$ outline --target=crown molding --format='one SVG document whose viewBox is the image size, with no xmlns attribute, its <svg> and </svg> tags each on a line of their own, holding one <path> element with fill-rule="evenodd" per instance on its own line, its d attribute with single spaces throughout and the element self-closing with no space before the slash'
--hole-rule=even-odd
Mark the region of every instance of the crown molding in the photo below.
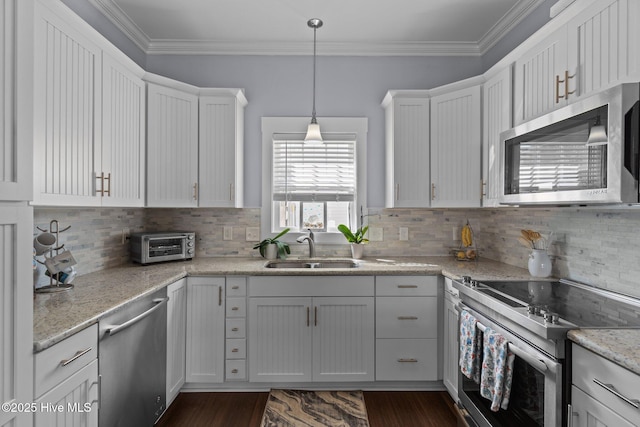
<svg viewBox="0 0 640 427">
<path fill-rule="evenodd" d="M 88 0 L 95 7 L 121 31 L 139 48 L 146 53 L 151 43 L 151 39 L 140 29 L 120 7 L 111 0 Z"/>
<path fill-rule="evenodd" d="M 481 55 L 485 54 L 490 49 L 498 43 L 506 34 L 517 26 L 521 22 L 536 8 L 546 0 L 530 0 L 527 2 L 519 2 L 513 7 L 479 40 L 478 47 Z"/>
</svg>

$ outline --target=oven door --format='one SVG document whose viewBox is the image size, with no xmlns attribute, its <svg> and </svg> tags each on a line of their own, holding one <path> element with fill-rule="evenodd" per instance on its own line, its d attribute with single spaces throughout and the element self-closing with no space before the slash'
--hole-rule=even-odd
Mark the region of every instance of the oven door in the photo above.
<svg viewBox="0 0 640 427">
<path fill-rule="evenodd" d="M 466 310 L 476 317 L 479 323 L 478 328 L 488 327 L 505 336 L 509 342 L 509 349 L 515 354 L 512 387 L 508 408 L 494 412 L 490 410 L 491 402 L 480 395 L 480 385 L 469 379 L 458 370 L 458 391 L 460 402 L 468 412 L 474 422 L 480 427 L 509 427 L 513 426 L 524 427 L 532 426 L 537 427 L 562 427 L 562 377 L 562 364 L 541 352 L 516 335 L 477 312 L 461 304 L 459 311 Z"/>
</svg>

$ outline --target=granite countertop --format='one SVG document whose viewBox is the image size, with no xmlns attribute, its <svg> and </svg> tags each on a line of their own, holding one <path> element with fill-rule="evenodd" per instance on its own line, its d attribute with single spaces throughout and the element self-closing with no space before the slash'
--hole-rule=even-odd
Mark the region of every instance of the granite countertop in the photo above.
<svg viewBox="0 0 640 427">
<path fill-rule="evenodd" d="M 569 331 L 568 336 L 572 341 L 637 374 L 640 375 L 640 329 L 626 329 L 582 329 Z"/>
<path fill-rule="evenodd" d="M 466 275 L 485 280 L 530 279 L 528 270 L 489 260 L 480 260 L 476 262 L 459 262 L 450 257 L 397 257 L 392 259 L 364 258 L 357 269 L 270 269 L 264 267 L 265 260 L 261 258 L 197 258 L 191 261 L 166 263 L 144 266 L 133 263 L 81 276 L 75 279 L 73 290 L 50 294 L 36 294 L 34 298 L 34 350 L 38 352 L 95 323 L 103 316 L 117 310 L 125 304 L 155 291 L 187 276 L 266 275 L 430 275 L 443 274 L 454 279 Z"/>
</svg>

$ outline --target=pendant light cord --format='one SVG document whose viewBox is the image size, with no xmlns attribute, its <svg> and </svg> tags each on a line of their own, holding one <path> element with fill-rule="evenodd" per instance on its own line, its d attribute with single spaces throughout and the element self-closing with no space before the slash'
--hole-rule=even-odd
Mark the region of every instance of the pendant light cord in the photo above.
<svg viewBox="0 0 640 427">
<path fill-rule="evenodd" d="M 316 35 L 317 27 L 314 27 L 314 39 L 313 62 L 313 94 L 312 101 L 313 99 L 312 114 L 312 118 L 311 123 L 315 124 L 317 123 L 316 116 L 316 104 L 315 100 L 316 94 Z"/>
</svg>

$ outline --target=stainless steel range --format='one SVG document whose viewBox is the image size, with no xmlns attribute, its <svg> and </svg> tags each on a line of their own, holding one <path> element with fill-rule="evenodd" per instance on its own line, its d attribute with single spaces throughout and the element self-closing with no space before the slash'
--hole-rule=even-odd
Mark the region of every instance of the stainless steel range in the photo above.
<svg viewBox="0 0 640 427">
<path fill-rule="evenodd" d="M 488 327 L 506 337 L 511 351 L 515 355 L 512 390 L 508 408 L 494 412 L 490 410 L 490 401 L 480 396 L 480 386 L 459 372 L 458 389 L 459 400 L 471 417 L 471 423 L 480 426 L 535 426 L 558 427 L 566 425 L 566 410 L 570 399 L 568 386 L 570 375 L 570 346 L 566 339 L 567 332 L 572 329 L 592 327 L 640 327 L 640 300 L 568 280 L 550 281 L 478 281 L 465 276 L 462 281 L 453 281 L 454 287 L 459 290 L 461 301 L 459 309 L 467 311 L 478 320 L 477 328 L 481 331 Z"/>
</svg>

